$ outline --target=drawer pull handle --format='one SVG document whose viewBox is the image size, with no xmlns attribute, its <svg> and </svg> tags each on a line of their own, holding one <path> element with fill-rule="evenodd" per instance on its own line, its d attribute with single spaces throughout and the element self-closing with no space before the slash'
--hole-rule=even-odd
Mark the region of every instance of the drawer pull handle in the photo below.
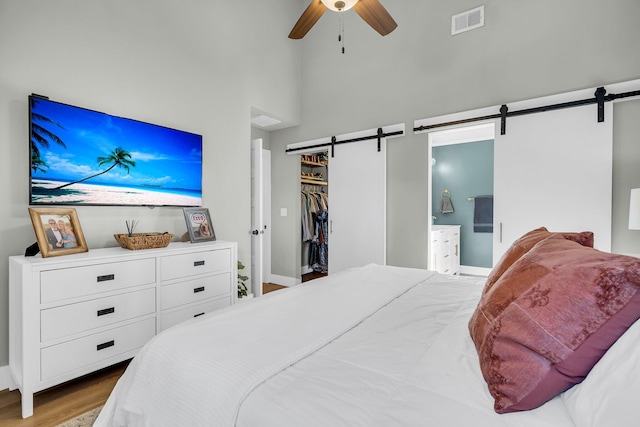
<svg viewBox="0 0 640 427">
<path fill-rule="evenodd" d="M 100 344 L 97 345 L 97 351 L 98 351 L 114 346 L 115 344 L 114 340 L 113 340 Z"/>
<path fill-rule="evenodd" d="M 203 260 L 199 261 L 194 261 L 194 267 L 199 266 L 203 266 L 205 265 L 205 261 Z"/>
<path fill-rule="evenodd" d="M 114 274 L 111 274 L 107 275 L 97 276 L 97 282 L 100 282 L 113 280 L 115 279 L 115 275 Z"/>
<path fill-rule="evenodd" d="M 110 308 L 99 310 L 97 312 L 97 316 L 101 316 L 113 313 L 115 312 L 115 307 L 110 307 Z"/>
<path fill-rule="evenodd" d="M 196 314 L 192 317 L 195 317 L 193 318 L 201 316 L 205 314 L 203 311 L 202 313 Z"/>
<path fill-rule="evenodd" d="M 203 292 L 205 289 L 205 287 L 203 286 L 195 288 L 194 287 L 193 292 L 196 293 Z"/>
</svg>

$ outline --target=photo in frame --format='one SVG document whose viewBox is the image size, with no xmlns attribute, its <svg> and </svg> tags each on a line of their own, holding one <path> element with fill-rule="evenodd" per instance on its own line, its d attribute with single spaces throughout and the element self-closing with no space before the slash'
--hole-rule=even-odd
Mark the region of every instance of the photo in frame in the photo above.
<svg viewBox="0 0 640 427">
<path fill-rule="evenodd" d="M 216 240 L 215 233 L 211 221 L 211 219 L 208 208 L 184 208 L 183 211 L 187 227 L 190 242 L 214 241 Z"/>
<path fill-rule="evenodd" d="M 35 232 L 38 245 L 43 257 L 48 257 L 66 255 L 88 251 L 88 249 L 75 208 L 28 208 L 30 216 Z"/>
</svg>

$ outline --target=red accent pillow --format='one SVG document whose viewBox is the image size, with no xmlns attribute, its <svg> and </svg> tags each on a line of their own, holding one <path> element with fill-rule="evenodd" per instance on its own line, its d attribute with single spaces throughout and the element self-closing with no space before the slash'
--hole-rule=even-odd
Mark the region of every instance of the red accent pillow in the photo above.
<svg viewBox="0 0 640 427">
<path fill-rule="evenodd" d="M 553 237 L 542 240 L 512 265 L 498 280 L 481 300 L 469 323 L 470 332 L 478 351 L 482 373 L 495 400 L 494 407 L 496 412 L 503 413 L 536 408 L 573 385 L 581 382 L 606 351 L 640 316 L 640 259 L 602 252 L 563 238 Z"/>
<path fill-rule="evenodd" d="M 488 277 L 483 291 L 483 295 L 488 291 L 508 268 L 523 255 L 539 242 L 555 234 L 559 234 L 566 239 L 577 242 L 584 246 L 590 247 L 594 247 L 594 236 L 592 232 L 562 232 L 554 233 L 550 232 L 544 227 L 540 227 L 525 234 L 515 241 L 505 253 L 494 267 Z"/>
</svg>

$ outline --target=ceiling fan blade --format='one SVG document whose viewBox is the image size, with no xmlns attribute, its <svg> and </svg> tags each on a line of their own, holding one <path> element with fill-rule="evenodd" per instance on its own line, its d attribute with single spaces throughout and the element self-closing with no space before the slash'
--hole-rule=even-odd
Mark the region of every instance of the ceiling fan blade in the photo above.
<svg viewBox="0 0 640 427">
<path fill-rule="evenodd" d="M 377 0 L 359 0 L 353 7 L 357 14 L 374 29 L 383 36 L 384 36 L 390 33 L 397 27 L 397 23 L 395 21 L 381 3 Z"/>
<path fill-rule="evenodd" d="M 327 9 L 325 5 L 319 0 L 312 0 L 312 1 L 303 13 L 291 31 L 288 37 L 292 39 L 302 39 L 306 34 L 321 17 Z"/>
</svg>

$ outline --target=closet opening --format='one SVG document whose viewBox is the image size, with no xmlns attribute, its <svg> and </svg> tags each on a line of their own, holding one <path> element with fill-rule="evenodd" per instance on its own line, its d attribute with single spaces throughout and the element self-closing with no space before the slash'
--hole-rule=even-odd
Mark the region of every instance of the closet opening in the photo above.
<svg viewBox="0 0 640 427">
<path fill-rule="evenodd" d="M 329 266 L 329 202 L 328 173 L 329 159 L 327 150 L 319 152 L 301 155 L 301 237 L 302 241 L 301 250 L 301 276 L 302 282 L 327 275 Z"/>
<path fill-rule="evenodd" d="M 331 275 L 349 268 L 374 263 L 381 265 L 386 265 L 386 234 L 387 140 L 392 133 L 396 136 L 404 135 L 404 123 L 383 127 L 378 142 L 378 135 L 370 137 L 376 130 L 369 129 L 335 136 L 337 142 L 352 141 L 335 147 L 335 157 L 331 156 L 331 143 L 325 145 L 331 138 L 324 138 L 287 145 L 287 153 L 293 154 L 294 149 L 304 147 L 304 154 L 296 151 L 295 155 L 322 154 L 327 161 L 324 171 L 326 179 L 321 180 L 327 184 L 314 191 L 326 194 L 328 203 L 329 187 L 331 200 L 329 204 L 328 221 L 323 226 L 327 255 L 327 274 Z M 306 251 L 302 250 L 301 261 L 301 274 L 311 269 L 307 260 Z M 301 165 L 301 171 L 310 172 L 305 165 Z M 313 169 L 315 175 L 320 169 Z"/>
</svg>

